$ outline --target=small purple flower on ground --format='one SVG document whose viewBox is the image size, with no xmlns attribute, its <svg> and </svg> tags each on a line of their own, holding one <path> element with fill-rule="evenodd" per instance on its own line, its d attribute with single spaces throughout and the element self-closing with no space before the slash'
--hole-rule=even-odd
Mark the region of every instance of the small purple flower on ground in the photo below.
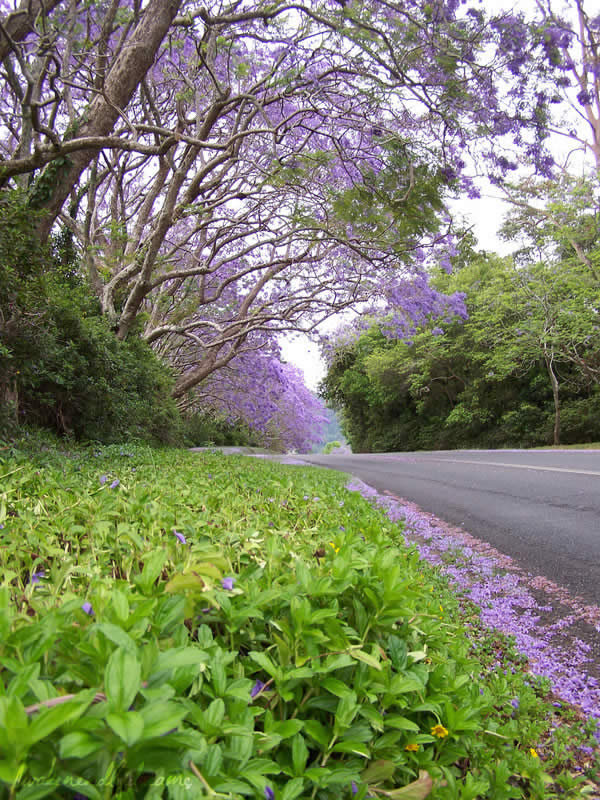
<svg viewBox="0 0 600 800">
<path fill-rule="evenodd" d="M 518 698 L 513 698 L 511 701 L 511 705 L 512 705 L 514 709 L 519 709 L 519 707 L 520 703 Z"/>
<path fill-rule="evenodd" d="M 100 484 L 103 485 L 106 483 L 108 478 L 107 475 L 102 475 L 99 480 Z"/>
<path fill-rule="evenodd" d="M 267 800 L 274 800 L 275 796 L 275 795 L 271 787 L 267 786 L 266 786 L 264 791 L 264 795 L 266 799 Z"/>
<path fill-rule="evenodd" d="M 178 540 L 183 544 L 186 544 L 186 540 L 184 535 L 174 529 L 173 528 L 173 533 Z"/>
<path fill-rule="evenodd" d="M 228 591 L 229 591 L 233 590 L 235 583 L 235 579 L 232 577 L 226 577 L 221 580 L 221 582 L 222 588 Z"/>
<path fill-rule="evenodd" d="M 31 583 L 38 583 L 40 579 L 45 577 L 45 572 L 44 570 L 40 570 L 33 573 L 30 580 Z"/>
<path fill-rule="evenodd" d="M 356 795 L 358 792 L 358 788 L 357 784 L 353 781 L 351 783 L 351 787 L 352 795 Z"/>
<path fill-rule="evenodd" d="M 257 679 L 251 690 L 250 695 L 251 698 L 255 698 L 265 687 L 265 683 L 258 679 Z"/>
<path fill-rule="evenodd" d="M 113 489 L 117 488 L 120 484 L 120 483 L 119 479 L 115 479 L 110 485 L 110 488 Z"/>
<path fill-rule="evenodd" d="M 83 603 L 81 607 L 84 612 L 90 616 L 94 614 L 93 608 L 91 603 L 87 601 Z"/>
</svg>

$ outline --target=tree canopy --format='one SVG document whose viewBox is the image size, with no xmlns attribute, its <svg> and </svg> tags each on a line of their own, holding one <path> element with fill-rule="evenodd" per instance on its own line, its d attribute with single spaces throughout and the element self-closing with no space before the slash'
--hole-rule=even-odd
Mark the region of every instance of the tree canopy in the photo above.
<svg viewBox="0 0 600 800">
<path fill-rule="evenodd" d="M 25 191 L 40 243 L 61 230 L 69 231 L 88 283 L 110 327 L 122 342 L 136 330 L 175 369 L 174 397 L 185 407 L 206 378 L 225 368 L 243 374 L 241 354 L 270 349 L 268 343 L 286 331 L 313 331 L 326 319 L 348 308 L 387 310 L 387 322 L 401 335 L 431 314 L 461 313 L 460 299 L 428 284 L 427 271 L 431 262 L 449 265 L 457 246 L 445 201 L 450 194 L 478 195 L 473 176 L 478 170 L 501 182 L 517 163 L 528 163 L 536 174 L 550 176 L 553 161 L 545 146 L 557 90 L 575 70 L 588 123 L 596 130 L 588 65 L 594 22 L 581 12 L 585 33 L 582 74 L 570 55 L 576 34 L 549 9 L 531 24 L 514 12 L 487 16 L 478 5 L 449 0 L 389 2 L 216 0 L 202 5 L 195 0 L 4 0 L 0 5 L 0 188 Z"/>
</svg>

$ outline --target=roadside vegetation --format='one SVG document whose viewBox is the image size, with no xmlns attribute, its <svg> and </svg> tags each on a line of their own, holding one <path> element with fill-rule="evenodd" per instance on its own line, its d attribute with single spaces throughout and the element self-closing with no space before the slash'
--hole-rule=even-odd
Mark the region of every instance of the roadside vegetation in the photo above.
<svg viewBox="0 0 600 800">
<path fill-rule="evenodd" d="M 462 603 L 438 571 L 427 565 L 405 541 L 401 528 L 357 493 L 346 490 L 344 475 L 246 458 L 126 445 L 66 447 L 31 435 L 17 444 L 6 444 L 0 452 L 1 629 L 0 634 L 0 797 L 5 798 L 193 798 L 390 798 L 443 800 L 594 797 L 598 763 L 594 724 L 563 704 L 557 708 L 547 682 L 535 679 L 508 640 L 482 628 L 475 607 Z"/>
<path fill-rule="evenodd" d="M 425 320 L 403 339 L 392 336 L 386 316 L 373 317 L 367 324 L 340 330 L 328 347 L 328 371 L 322 386 L 322 397 L 341 412 L 342 429 L 355 452 L 400 451 L 469 448 L 531 447 L 596 442 L 600 439 L 600 327 L 598 323 L 598 277 L 589 259 L 598 260 L 600 253 L 597 237 L 590 241 L 585 241 L 588 262 L 584 263 L 566 253 L 550 261 L 525 264 L 489 253 L 472 252 L 466 242 L 464 252 L 456 258 L 451 276 L 440 270 L 433 282 L 442 291 L 464 293 L 467 318 Z"/>
</svg>

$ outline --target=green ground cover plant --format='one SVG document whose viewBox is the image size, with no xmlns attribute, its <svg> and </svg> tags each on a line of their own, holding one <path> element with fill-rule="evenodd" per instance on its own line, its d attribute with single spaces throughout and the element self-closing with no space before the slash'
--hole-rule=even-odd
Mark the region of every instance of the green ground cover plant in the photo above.
<svg viewBox="0 0 600 800">
<path fill-rule="evenodd" d="M 264 798 L 268 800 L 374 798 L 460 800 L 594 796 L 593 773 L 578 768 L 573 745 L 591 746 L 591 730 L 571 712 L 553 707 L 547 685 L 534 681 L 504 641 L 477 630 L 477 610 L 465 612 L 443 578 L 406 545 L 401 530 L 358 494 L 344 489 L 345 476 L 312 468 L 291 467 L 255 459 L 134 446 L 64 449 L 34 441 L 25 446 L 6 446 L 0 453 L 0 797 L 21 800 L 44 798 Z M 487 652 L 496 660 L 504 652 L 507 671 L 486 671 Z"/>
</svg>

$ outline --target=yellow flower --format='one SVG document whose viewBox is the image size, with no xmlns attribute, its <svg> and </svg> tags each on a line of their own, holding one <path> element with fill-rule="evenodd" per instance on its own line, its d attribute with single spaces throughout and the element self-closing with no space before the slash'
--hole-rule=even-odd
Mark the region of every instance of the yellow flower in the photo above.
<svg viewBox="0 0 600 800">
<path fill-rule="evenodd" d="M 415 752 L 419 750 L 419 744 L 415 743 L 409 743 L 404 748 L 406 751 Z"/>
<path fill-rule="evenodd" d="M 448 731 L 442 724 L 437 724 L 431 728 L 431 734 L 439 738 L 444 738 L 448 735 Z"/>
<path fill-rule="evenodd" d="M 539 758 L 537 751 L 533 748 L 530 748 L 529 753 L 530 751 L 531 756 L 535 758 Z"/>
<path fill-rule="evenodd" d="M 333 549 L 336 555 L 339 552 L 340 548 L 336 546 L 333 542 L 329 542 L 329 544 Z"/>
</svg>

